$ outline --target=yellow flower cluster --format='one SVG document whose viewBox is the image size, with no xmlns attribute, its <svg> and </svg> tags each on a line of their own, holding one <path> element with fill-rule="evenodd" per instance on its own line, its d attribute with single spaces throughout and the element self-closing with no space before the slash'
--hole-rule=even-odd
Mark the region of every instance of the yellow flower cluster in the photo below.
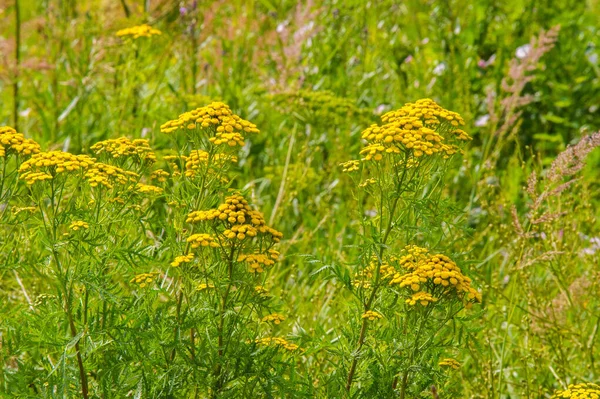
<svg viewBox="0 0 600 399">
<path fill-rule="evenodd" d="M 265 287 L 258 285 L 257 287 L 256 285 L 254 289 L 256 294 L 260 296 L 265 296 L 269 294 L 269 292 Z"/>
<path fill-rule="evenodd" d="M 400 160 L 397 164 L 399 166 L 401 166 L 405 168 L 410 169 L 418 167 L 420 164 L 418 159 L 416 158 L 410 158 L 405 161 L 404 160 Z"/>
<path fill-rule="evenodd" d="M 414 300 L 410 299 L 407 303 L 413 305 L 417 302 L 425 302 L 429 303 L 438 300 L 432 294 L 443 295 L 449 293 L 454 293 L 461 298 L 470 301 L 481 302 L 481 294 L 471 286 L 471 279 L 463 274 L 460 268 L 447 256 L 440 254 L 430 255 L 427 249 L 414 246 L 410 246 L 406 248 L 407 255 L 401 257 L 398 261 L 399 265 L 408 272 L 404 273 L 398 272 L 393 276 L 389 284 L 397 284 L 401 287 L 408 287 L 415 292 L 422 291 Z M 428 293 L 432 295 L 425 295 Z"/>
<path fill-rule="evenodd" d="M 351 160 L 340 164 L 341 168 L 342 166 L 342 171 L 348 173 L 359 170 L 359 166 L 360 162 L 359 160 Z"/>
<path fill-rule="evenodd" d="M 187 242 L 190 243 L 192 248 L 205 247 L 211 247 L 215 248 L 219 247 L 219 243 L 215 239 L 214 237 L 208 234 L 201 233 L 197 234 L 194 234 L 187 238 Z"/>
<path fill-rule="evenodd" d="M 277 325 L 278 325 L 286 319 L 286 317 L 282 315 L 277 313 L 273 313 L 262 318 L 262 321 L 265 322 L 271 322 Z"/>
<path fill-rule="evenodd" d="M 353 285 L 358 288 L 371 288 L 379 261 L 375 257 L 368 266 L 356 274 L 355 279 L 353 282 Z M 383 261 L 379 269 L 380 281 L 387 281 L 394 276 L 397 270 L 387 262 Z"/>
<path fill-rule="evenodd" d="M 179 161 L 184 162 L 187 160 L 187 157 L 182 155 L 181 156 L 175 155 L 167 155 L 163 156 L 163 158 L 164 162 L 165 160 L 169 166 L 173 171 L 172 173 L 172 177 L 176 177 L 181 176 L 180 168 L 178 164 Z"/>
<path fill-rule="evenodd" d="M 104 153 L 110 157 L 115 159 L 122 158 L 126 158 L 143 161 L 150 163 L 154 163 L 156 160 L 156 156 L 154 152 L 151 148 L 147 139 L 137 139 L 131 140 L 125 137 L 120 137 L 120 138 L 101 141 L 91 146 L 90 148 L 95 154 L 100 155 Z"/>
<path fill-rule="evenodd" d="M 89 224 L 83 221 L 75 221 L 71 223 L 69 227 L 70 229 L 76 231 L 80 229 L 87 229 L 89 228 Z"/>
<path fill-rule="evenodd" d="M 114 187 L 113 182 L 124 185 L 135 180 L 140 176 L 137 173 L 129 171 L 110 165 L 98 162 L 96 162 L 88 168 L 84 176 L 92 188 L 101 185 L 111 189 Z"/>
<path fill-rule="evenodd" d="M 430 251 L 426 248 L 420 247 L 416 245 L 407 245 L 404 250 L 407 254 L 399 259 L 400 262 L 403 263 L 407 261 L 415 261 L 419 259 L 423 259 Z"/>
<path fill-rule="evenodd" d="M 431 128 L 426 127 L 422 121 L 417 118 L 411 117 L 403 117 L 394 122 L 388 123 L 382 126 L 373 125 L 362 132 L 362 136 L 369 144 L 359 153 L 365 156 L 365 160 L 381 160 L 384 153 L 401 154 L 407 152 L 412 152 L 413 157 L 420 157 L 424 155 L 432 155 L 435 153 L 445 153 L 445 158 L 457 152 L 457 146 L 443 144 L 444 137 Z"/>
<path fill-rule="evenodd" d="M 279 242 L 283 235 L 282 233 L 266 225 L 263 215 L 258 211 L 252 210 L 247 201 L 239 194 L 234 194 L 225 198 L 225 203 L 220 205 L 217 209 L 213 209 L 206 211 L 194 211 L 189 214 L 186 221 L 190 223 L 202 222 L 206 221 L 221 222 L 225 229 L 222 233 L 225 237 L 231 240 L 243 240 L 247 237 L 256 237 L 259 233 L 270 237 L 273 242 Z"/>
<path fill-rule="evenodd" d="M 136 191 L 140 193 L 147 194 L 156 195 L 160 195 L 162 194 L 164 190 L 162 188 L 152 185 L 145 184 L 141 183 L 137 183 L 135 187 Z"/>
<path fill-rule="evenodd" d="M 386 123 L 394 122 L 404 117 L 415 117 L 421 119 L 426 125 L 438 125 L 448 123 L 454 127 L 466 125 L 463 119 L 458 113 L 444 109 L 432 100 L 430 99 L 421 99 L 413 103 L 408 103 L 398 110 L 388 112 L 381 117 L 382 121 Z"/>
<path fill-rule="evenodd" d="M 369 321 L 373 321 L 378 319 L 382 319 L 383 317 L 383 315 L 377 312 L 369 310 L 370 311 L 366 311 L 362 316 L 362 319 L 368 319 Z"/>
<path fill-rule="evenodd" d="M 178 267 L 183 263 L 191 263 L 194 258 L 194 253 L 190 253 L 186 255 L 177 256 L 174 260 L 170 265 L 173 267 Z"/>
<path fill-rule="evenodd" d="M 185 204 L 177 201 L 170 201 L 166 204 L 172 207 L 178 208 L 182 208 L 186 206 Z"/>
<path fill-rule="evenodd" d="M 456 129 L 451 132 L 456 136 L 456 139 L 463 141 L 467 141 L 472 140 L 472 138 L 468 133 L 461 129 Z"/>
<path fill-rule="evenodd" d="M 22 163 L 19 169 L 20 179 L 24 180 L 27 184 L 33 184 L 37 181 L 50 180 L 59 174 L 77 171 L 87 168 L 94 164 L 94 159 L 84 155 L 74 155 L 66 152 L 58 151 L 51 151 L 49 152 L 40 152 L 33 155 L 29 159 Z"/>
<path fill-rule="evenodd" d="M 141 25 L 132 27 L 124 29 L 117 31 L 116 36 L 121 37 L 130 36 L 134 39 L 141 37 L 150 37 L 154 35 L 161 35 L 162 33 L 161 31 L 150 26 L 146 24 Z"/>
<path fill-rule="evenodd" d="M 416 305 L 417 302 L 421 304 L 423 306 L 427 306 L 429 303 L 438 301 L 438 299 L 433 297 L 430 293 L 421 291 L 414 294 L 409 298 L 405 300 L 405 304 L 406 303 L 412 306 Z"/>
<path fill-rule="evenodd" d="M 600 386 L 596 384 L 590 383 L 583 383 L 581 384 L 572 384 L 568 386 L 567 390 L 560 390 L 554 393 L 551 399 L 567 398 L 576 399 L 600 399 Z"/>
<path fill-rule="evenodd" d="M 27 155 L 35 154 L 40 152 L 40 145 L 32 139 L 26 139 L 21 133 L 17 133 L 16 130 L 8 126 L 0 126 L 0 157 L 6 157 L 7 153 L 9 154 L 13 152 L 18 154 Z"/>
<path fill-rule="evenodd" d="M 254 273 L 260 273 L 264 272 L 264 267 L 272 266 L 279 257 L 279 252 L 275 250 L 271 249 L 265 254 L 258 253 L 252 254 L 241 254 L 238 258 L 238 262 L 247 262 L 249 266 L 249 272 Z"/>
<path fill-rule="evenodd" d="M 447 129 L 448 124 L 452 126 L 464 125 L 464 120 L 457 113 L 443 109 L 432 100 L 426 99 L 412 103 L 408 103 L 398 110 L 389 112 L 382 116 L 383 125 L 374 124 L 362 132 L 362 138 L 366 140 L 368 144 L 360 153 L 364 160 L 381 160 L 385 154 L 408 154 L 418 158 L 427 155 L 442 154 L 445 159 L 459 151 L 456 145 L 443 143 L 447 138 L 464 141 L 472 139 L 462 130 Z M 443 137 L 442 132 L 452 130 L 451 137 Z"/>
<path fill-rule="evenodd" d="M 31 207 L 13 207 L 11 208 L 11 212 L 13 215 L 17 215 L 22 212 L 24 212 L 35 213 L 38 209 L 38 208 L 34 206 L 29 206 Z"/>
<path fill-rule="evenodd" d="M 446 359 L 442 359 L 438 364 L 439 366 L 444 367 L 449 367 L 453 369 L 459 369 L 461 366 L 461 364 L 456 360 L 452 358 L 444 358 Z"/>
<path fill-rule="evenodd" d="M 201 291 L 209 289 L 215 288 L 214 284 L 210 283 L 201 283 L 197 286 L 196 290 L 199 291 Z"/>
<path fill-rule="evenodd" d="M 150 273 L 144 273 L 136 275 L 130 282 L 133 283 L 138 284 L 140 288 L 145 288 L 147 285 L 152 283 L 156 278 L 159 274 L 158 272 L 152 272 Z"/>
<path fill-rule="evenodd" d="M 236 163 L 238 160 L 236 156 L 219 153 L 211 156 L 208 152 L 201 150 L 193 150 L 188 157 L 185 158 L 185 176 L 190 177 L 194 177 L 198 174 L 199 170 L 203 173 L 207 171 L 200 168 L 213 167 L 219 168 L 224 166 L 227 162 Z"/>
<path fill-rule="evenodd" d="M 160 183 L 161 183 L 165 182 L 170 175 L 170 174 L 162 169 L 158 169 L 153 171 L 152 170 L 150 177 L 151 180 L 156 180 Z"/>
<path fill-rule="evenodd" d="M 169 134 L 180 129 L 194 130 L 200 128 L 215 134 L 208 139 L 215 145 L 227 144 L 232 147 L 244 145 L 244 137 L 246 133 L 260 133 L 255 125 L 234 114 L 226 104 L 219 102 L 214 102 L 204 107 L 198 108 L 180 115 L 177 119 L 169 121 L 161 126 L 161 132 Z"/>
<path fill-rule="evenodd" d="M 279 337 L 266 337 L 260 338 L 255 340 L 256 343 L 263 346 L 268 346 L 279 347 L 285 349 L 289 351 L 294 351 L 300 348 L 297 344 L 291 343 L 283 338 Z"/>
<path fill-rule="evenodd" d="M 364 188 L 368 186 L 376 183 L 377 181 L 377 180 L 373 178 L 370 178 L 365 180 L 358 185 L 360 188 Z"/>
</svg>

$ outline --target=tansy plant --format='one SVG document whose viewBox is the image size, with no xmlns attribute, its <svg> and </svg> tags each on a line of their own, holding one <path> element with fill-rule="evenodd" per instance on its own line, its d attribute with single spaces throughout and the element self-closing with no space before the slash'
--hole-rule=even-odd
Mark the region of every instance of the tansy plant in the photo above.
<svg viewBox="0 0 600 399">
<path fill-rule="evenodd" d="M 118 103 L 119 120 L 125 120 L 129 126 L 136 126 L 141 119 L 144 127 L 146 117 L 138 118 L 140 114 L 145 115 L 151 107 L 156 94 L 161 85 L 161 81 L 153 79 L 154 76 L 159 76 L 163 73 L 168 57 L 164 57 L 159 60 L 152 58 L 152 50 L 161 39 L 162 32 L 157 29 L 146 24 L 119 29 L 115 34 L 119 43 L 115 48 L 118 59 L 114 68 L 114 88 L 130 87 L 130 90 L 115 90 L 114 99 Z M 125 124 L 121 123 L 121 128 Z"/>
<path fill-rule="evenodd" d="M 444 109 L 430 99 L 423 99 L 382 115 L 382 124 L 370 126 L 361 134 L 366 146 L 360 151 L 361 159 L 349 161 L 340 166 L 353 177 L 358 190 L 357 197 L 363 208 L 362 234 L 364 238 L 363 253 L 350 278 L 339 270 L 339 275 L 356 299 L 357 310 L 350 330 L 344 332 L 341 343 L 347 351 L 343 386 L 348 397 L 377 395 L 382 396 L 416 397 L 425 388 L 441 378 L 441 365 L 449 364 L 454 368 L 458 363 L 440 362 L 445 351 L 453 351 L 453 328 L 446 328 L 464 309 L 481 300 L 481 296 L 461 267 L 451 258 L 433 249 L 449 237 L 448 225 L 444 218 L 444 203 L 441 197 L 444 173 L 454 156 L 461 153 L 461 145 L 472 138 L 460 127 L 465 123 L 459 114 Z"/>
<path fill-rule="evenodd" d="M 173 313 L 175 318 L 174 338 L 177 343 L 168 357 L 169 364 L 184 362 L 197 382 L 193 391 L 203 396 L 217 397 L 224 393 L 253 396 L 265 388 L 263 384 L 270 372 L 269 363 L 277 358 L 285 374 L 294 369 L 293 355 L 301 353 L 299 346 L 283 336 L 287 317 L 274 311 L 278 305 L 268 293 L 266 276 L 268 271 L 279 259 L 280 255 L 274 246 L 282 239 L 282 233 L 267 225 L 262 213 L 255 209 L 242 193 L 229 189 L 232 182 L 231 171 L 237 161 L 237 152 L 250 135 L 260 133 L 256 126 L 234 114 L 226 104 L 216 102 L 183 114 L 161 126 L 161 131 L 171 136 L 178 154 L 164 156 L 165 168 L 164 173 L 172 175 L 165 195 L 173 215 L 167 219 L 165 230 L 172 229 L 173 240 L 168 247 L 174 250 L 167 274 L 172 277 L 170 291 L 175 297 Z M 141 279 L 140 288 L 147 280 Z"/>
<path fill-rule="evenodd" d="M 144 193 L 142 179 L 147 167 L 139 167 L 136 172 L 103 162 L 87 155 L 78 155 L 60 151 L 41 151 L 40 145 L 9 128 L 1 128 L 0 138 L 3 148 L 1 186 L 4 209 L 12 209 L 11 220 L 3 220 L 3 227 L 12 226 L 10 236 L 20 241 L 9 254 L 13 261 L 20 265 L 23 259 L 33 259 L 35 263 L 27 265 L 43 278 L 44 284 L 37 289 L 45 295 L 43 301 L 29 302 L 33 320 L 50 321 L 43 330 L 43 336 L 30 336 L 34 332 L 26 329 L 27 338 L 40 344 L 32 356 L 35 367 L 47 370 L 46 385 L 56 387 L 61 378 L 50 371 L 61 366 L 66 374 L 73 371 L 76 383 L 60 388 L 65 396 L 74 389 L 84 398 L 89 397 L 91 384 L 89 379 L 90 371 L 95 369 L 102 356 L 93 349 L 104 336 L 118 330 L 119 324 L 108 321 L 111 314 L 122 307 L 113 299 L 118 290 L 118 276 L 129 273 L 127 265 L 116 261 L 116 253 L 121 250 L 125 236 L 141 234 L 134 221 L 148 210 L 151 203 Z M 75 352 L 61 355 L 56 349 L 64 337 L 68 337 L 69 347 Z M 23 209 L 31 209 L 32 218 L 20 219 Z M 31 238 L 43 243 L 41 252 L 31 245 Z M 49 307 L 43 310 L 38 304 Z M 74 365 L 69 358 L 74 355 Z"/>
<path fill-rule="evenodd" d="M 574 399 L 596 399 L 600 398 L 600 386 L 596 384 L 590 383 L 583 383 L 581 384 L 573 384 L 569 385 L 567 389 L 563 390 L 559 390 L 552 395 L 551 399 L 569 398 Z"/>
<path fill-rule="evenodd" d="M 33 266 L 45 285 L 36 288 L 39 300 L 30 301 L 31 318 L 27 322 L 48 324 L 41 336 L 34 336 L 39 329 L 23 329 L 27 339 L 38 344 L 30 353 L 30 367 L 45 371 L 36 374 L 47 393 L 60 392 L 63 397 L 88 397 L 118 395 L 133 388 L 151 397 L 216 397 L 224 394 L 252 398 L 267 393 L 278 396 L 296 381 L 296 359 L 304 350 L 286 334 L 290 324 L 280 305 L 269 293 L 266 275 L 281 257 L 276 247 L 283 234 L 271 227 L 243 194 L 230 188 L 238 151 L 249 135 L 259 133 L 255 125 L 238 117 L 224 103 L 214 103 L 184 114 L 161 129 L 172 137 L 175 152 L 164 154 L 154 152 L 148 140 L 122 137 L 98 142 L 90 147 L 90 156 L 60 151 L 42 151 L 39 145 L 8 127 L 0 128 L 0 158 L 3 237 L 3 263 L 19 264 L 21 259 L 38 259 Z M 143 382 L 147 374 L 159 381 L 173 373 L 183 374 L 190 385 Z M 105 362 L 114 350 L 126 361 L 111 365 Z M 278 363 L 277 375 L 290 382 L 273 384 L 273 363 Z M 42 242 L 42 252 L 30 243 L 32 238 Z M 133 330 L 137 340 L 130 341 Z"/>
</svg>

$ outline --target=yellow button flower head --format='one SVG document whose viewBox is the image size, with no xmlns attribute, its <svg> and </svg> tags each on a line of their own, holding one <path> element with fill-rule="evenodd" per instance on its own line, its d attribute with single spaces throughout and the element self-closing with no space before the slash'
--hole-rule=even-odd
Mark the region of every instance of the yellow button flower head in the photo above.
<svg viewBox="0 0 600 399">
<path fill-rule="evenodd" d="M 366 161 L 380 161 L 388 154 L 394 155 L 405 154 L 411 159 L 438 154 L 445 158 L 459 152 L 458 146 L 447 142 L 452 141 L 466 141 L 472 139 L 465 131 L 455 128 L 460 125 L 464 125 L 464 121 L 461 116 L 454 112 L 443 109 L 430 99 L 423 99 L 416 102 L 406 104 L 400 109 L 386 113 L 382 117 L 382 125 L 373 124 L 362 133 L 362 138 L 367 141 L 367 146 L 360 152 Z"/>
<path fill-rule="evenodd" d="M 286 319 L 286 317 L 282 315 L 277 313 L 273 313 L 262 318 L 262 321 L 265 322 L 271 322 L 277 325 L 278 325 Z"/>
<path fill-rule="evenodd" d="M 443 359 L 437 364 L 441 367 L 448 367 L 454 369 L 458 369 L 461 367 L 460 363 L 456 360 L 452 358 L 446 358 L 444 359 Z"/>
<path fill-rule="evenodd" d="M 221 168 L 228 163 L 236 163 L 238 160 L 236 156 L 220 153 L 214 154 L 212 155 L 205 151 L 201 150 L 193 150 L 185 160 L 185 176 L 190 177 L 194 177 L 198 174 L 214 173 L 214 168 Z"/>
<path fill-rule="evenodd" d="M 17 215 L 22 212 L 35 213 L 38 209 L 38 208 L 34 206 L 29 206 L 31 207 L 13 207 L 11 208 L 11 212 L 13 215 Z"/>
<path fill-rule="evenodd" d="M 260 296 L 267 296 L 269 293 L 269 291 L 264 287 L 260 285 L 254 287 L 254 289 L 256 294 Z"/>
<path fill-rule="evenodd" d="M 220 231 L 224 238 L 235 241 L 241 241 L 254 238 L 268 239 L 275 243 L 279 242 L 283 235 L 282 233 L 266 225 L 263 215 L 250 207 L 247 200 L 239 194 L 234 194 L 226 197 L 225 202 L 217 208 L 206 211 L 194 211 L 189 214 L 186 220 L 188 223 L 209 222 L 220 229 Z"/>
<path fill-rule="evenodd" d="M 249 267 L 249 272 L 254 273 L 260 273 L 264 272 L 265 267 L 272 266 L 276 261 L 268 254 L 254 253 L 256 254 L 241 254 L 238 258 L 238 262 L 246 262 Z"/>
<path fill-rule="evenodd" d="M 357 273 L 353 282 L 353 285 L 358 288 L 370 288 L 375 279 L 375 275 L 378 265 L 379 261 L 377 258 L 373 258 L 367 267 Z M 379 275 L 380 281 L 389 281 L 394 275 L 397 271 L 394 267 L 384 260 L 379 267 Z"/>
<path fill-rule="evenodd" d="M 141 25 L 132 27 L 124 29 L 117 31 L 116 36 L 121 37 L 130 37 L 136 39 L 142 37 L 150 37 L 156 35 L 161 35 L 162 33 L 161 31 L 150 26 L 146 24 Z"/>
<path fill-rule="evenodd" d="M 398 110 L 389 112 L 381 116 L 382 121 L 387 123 L 396 121 L 404 117 L 415 117 L 421 120 L 426 125 L 433 127 L 440 125 L 448 124 L 453 127 L 464 126 L 465 124 L 464 120 L 458 113 L 446 110 L 430 99 L 421 99 L 413 103 L 408 103 Z M 470 141 L 470 138 L 465 139 Z"/>
<path fill-rule="evenodd" d="M 129 171 L 107 164 L 96 162 L 88 168 L 84 177 L 91 187 L 103 186 L 109 189 L 113 189 L 115 183 L 122 185 L 138 180 L 139 176 L 137 173 Z"/>
<path fill-rule="evenodd" d="M 152 170 L 150 177 L 151 180 L 155 180 L 159 182 L 160 183 L 164 183 L 170 175 L 170 174 L 162 169 L 157 169 L 153 171 Z"/>
<path fill-rule="evenodd" d="M 173 170 L 172 174 L 173 178 L 181 175 L 180 169 L 181 171 L 181 165 L 184 165 L 187 160 L 187 156 L 183 155 L 165 155 L 161 158 L 168 164 L 166 165 Z"/>
<path fill-rule="evenodd" d="M 139 192 L 137 193 L 156 195 L 160 195 L 162 194 L 164 190 L 160 187 L 155 186 L 141 183 L 137 183 L 135 187 L 135 191 Z"/>
<path fill-rule="evenodd" d="M 201 283 L 197 286 L 196 290 L 199 291 L 203 291 L 208 289 L 215 288 L 214 284 L 210 283 Z"/>
<path fill-rule="evenodd" d="M 32 139 L 26 139 L 23 134 L 15 132 L 16 130 L 8 126 L 0 126 L 0 157 L 5 157 L 13 153 L 27 156 L 41 152 L 40 151 L 40 145 Z"/>
<path fill-rule="evenodd" d="M 262 346 L 270 346 L 285 349 L 289 351 L 295 351 L 300 349 L 298 345 L 289 342 L 285 339 L 280 337 L 266 337 L 262 338 L 255 339 L 255 343 Z"/>
<path fill-rule="evenodd" d="M 481 302 L 481 294 L 471 286 L 471 279 L 463 274 L 460 268 L 448 257 L 442 254 L 431 255 L 425 248 L 414 246 L 409 246 L 404 249 L 407 254 L 399 258 L 397 262 L 406 272 L 396 272 L 389 284 L 408 288 L 416 293 L 405 302 L 412 306 L 418 302 L 425 306 L 442 298 L 454 295 L 466 302 Z"/>
<path fill-rule="evenodd" d="M 194 234 L 187 238 L 187 242 L 190 243 L 192 248 L 205 247 L 210 247 L 215 248 L 219 247 L 219 244 L 212 235 L 208 234 L 200 233 L 198 234 Z"/>
<path fill-rule="evenodd" d="M 231 147 L 239 146 L 243 146 L 246 134 L 259 133 L 256 125 L 234 114 L 226 104 L 219 102 L 214 102 L 206 106 L 182 114 L 176 119 L 167 122 L 161 126 L 161 132 L 168 134 L 172 133 L 178 130 L 194 130 L 199 129 L 208 134 L 210 142 L 216 145 L 227 145 Z"/>
<path fill-rule="evenodd" d="M 370 311 L 366 311 L 362 316 L 362 319 L 367 319 L 370 321 L 378 320 L 383 318 L 383 315 L 375 311 L 368 310 Z"/>
<path fill-rule="evenodd" d="M 84 155 L 74 155 L 66 152 L 58 151 L 51 151 L 49 152 L 40 152 L 33 155 L 27 160 L 23 162 L 19 168 L 19 178 L 23 180 L 28 184 L 33 184 L 38 181 L 49 180 L 61 175 L 65 175 L 69 173 L 75 173 L 86 169 L 94 164 L 94 159 Z"/>
<path fill-rule="evenodd" d="M 280 252 L 274 249 L 269 249 L 267 252 L 268 256 L 273 260 L 275 261 L 279 260 L 280 256 Z"/>
<path fill-rule="evenodd" d="M 120 138 L 101 141 L 91 146 L 90 148 L 95 154 L 100 156 L 104 154 L 110 159 L 125 160 L 132 160 L 137 163 L 141 163 L 144 162 L 150 164 L 154 163 L 156 160 L 156 156 L 154 152 L 151 148 L 147 139 L 136 139 L 132 140 L 125 137 L 120 137 Z"/>
<path fill-rule="evenodd" d="M 343 172 L 348 173 L 359 170 L 360 161 L 358 160 L 351 160 L 340 164 L 341 167 Z"/>
<path fill-rule="evenodd" d="M 361 188 L 365 188 L 376 183 L 377 181 L 377 180 L 373 178 L 370 178 L 363 181 L 364 182 L 359 183 L 358 187 Z"/>
<path fill-rule="evenodd" d="M 69 228 L 72 230 L 76 231 L 82 229 L 89 229 L 89 224 L 83 221 L 74 221 L 70 224 Z"/>
<path fill-rule="evenodd" d="M 405 302 L 410 305 L 413 306 L 417 303 L 419 303 L 423 306 L 427 306 L 429 303 L 437 301 L 438 299 L 434 297 L 429 293 L 425 292 L 418 292 L 409 297 Z"/>
<path fill-rule="evenodd" d="M 178 267 L 183 263 L 191 263 L 194 258 L 194 254 L 192 253 L 188 253 L 190 254 L 179 256 L 178 255 L 170 265 L 173 267 Z"/>
<path fill-rule="evenodd" d="M 138 284 L 140 288 L 144 288 L 153 282 L 159 274 L 158 272 L 152 272 L 150 273 L 144 273 L 136 275 L 130 282 L 133 283 Z"/>
<path fill-rule="evenodd" d="M 584 383 L 580 384 L 570 384 L 566 390 L 560 390 L 554 393 L 551 397 L 551 399 L 567 398 L 576 399 L 600 399 L 600 386 L 596 384 L 590 383 Z"/>
</svg>

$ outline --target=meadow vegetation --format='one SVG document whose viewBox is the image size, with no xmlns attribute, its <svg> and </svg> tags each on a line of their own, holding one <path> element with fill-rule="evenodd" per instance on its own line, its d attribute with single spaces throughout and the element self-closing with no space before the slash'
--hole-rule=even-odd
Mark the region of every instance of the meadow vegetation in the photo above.
<svg viewBox="0 0 600 399">
<path fill-rule="evenodd" d="M 481 1 L 322 1 L 0 0 L 0 391 L 4 398 L 600 398 L 600 211 L 600 67 L 600 3 L 588 2 Z"/>
</svg>

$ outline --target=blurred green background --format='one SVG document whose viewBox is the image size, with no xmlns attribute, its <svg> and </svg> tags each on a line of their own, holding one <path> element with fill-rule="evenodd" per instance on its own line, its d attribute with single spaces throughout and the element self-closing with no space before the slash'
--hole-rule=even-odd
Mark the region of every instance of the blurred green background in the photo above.
<svg viewBox="0 0 600 399">
<path fill-rule="evenodd" d="M 19 0 L 0 0 L 0 125 L 10 125 L 49 148 L 85 154 L 96 141 L 122 136 L 148 138 L 158 151 L 168 151 L 169 143 L 158 127 L 183 112 L 219 99 L 229 104 L 235 113 L 257 124 L 261 132 L 243 148 L 235 186 L 252 190 L 256 202 L 286 238 L 282 243 L 283 264 L 272 271 L 271 279 L 303 328 L 326 342 L 334 338 L 333 327 L 348 313 L 339 287 L 327 274 L 327 266 L 353 263 L 357 238 L 351 181 L 340 172 L 339 163 L 358 157 L 361 130 L 379 121 L 379 114 L 426 96 L 463 116 L 474 139 L 448 181 L 446 192 L 459 232 L 445 247 L 469 260 L 470 273 L 484 294 L 484 312 L 479 314 L 465 343 L 465 367 L 455 378 L 464 397 L 545 397 L 554 389 L 572 381 L 598 381 L 599 272 L 598 222 L 600 153 L 592 153 L 578 183 L 548 201 L 546 211 L 567 213 L 527 238 L 516 236 L 512 205 L 520 218 L 528 218 L 533 199 L 525 189 L 531 171 L 541 177 L 560 152 L 600 128 L 600 3 L 596 1 L 358 1 L 317 1 Z M 162 35 L 129 41 L 116 37 L 115 31 L 145 22 L 162 31 Z M 7 278 L 0 287 L 10 293 L 17 286 Z M 569 298 L 560 316 L 555 311 L 563 297 Z M 548 251 L 561 252 L 548 258 Z"/>
</svg>

